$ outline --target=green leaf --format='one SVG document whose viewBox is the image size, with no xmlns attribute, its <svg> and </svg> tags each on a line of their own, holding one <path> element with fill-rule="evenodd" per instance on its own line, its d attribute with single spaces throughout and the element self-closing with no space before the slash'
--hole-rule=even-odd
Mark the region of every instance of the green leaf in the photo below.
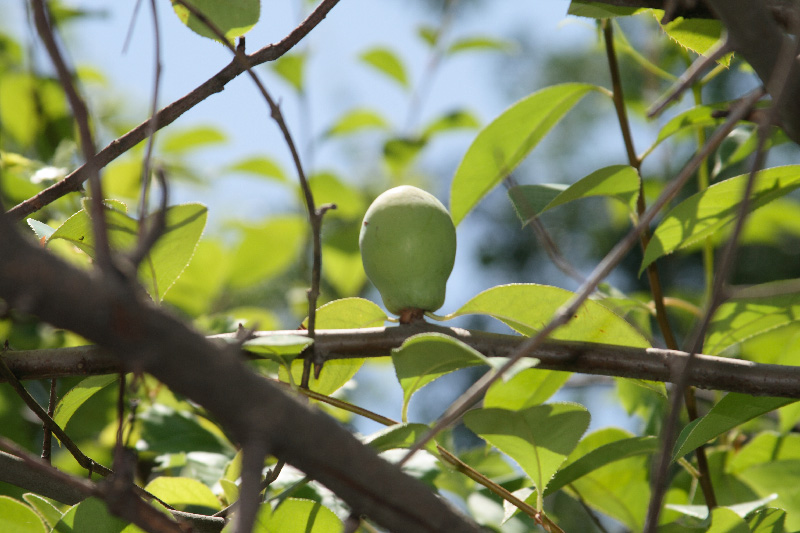
<svg viewBox="0 0 800 533">
<path fill-rule="evenodd" d="M 783 406 L 797 401 L 796 399 L 765 397 L 757 397 L 736 393 L 728 393 L 704 416 L 695 420 L 684 428 L 677 440 L 674 449 L 673 460 L 676 460 L 709 441 L 745 422 Z"/>
<path fill-rule="evenodd" d="M 191 316 L 199 316 L 209 312 L 213 308 L 227 281 L 230 268 L 231 255 L 218 240 L 200 239 L 190 262 L 163 299 Z"/>
<path fill-rule="evenodd" d="M 726 471 L 733 474 L 739 474 L 749 468 L 773 461 L 800 460 L 800 434 L 794 433 L 783 435 L 770 431 L 764 431 L 756 435 L 739 450 L 726 464 Z"/>
<path fill-rule="evenodd" d="M 679 45 L 696 53 L 702 55 L 709 51 L 721 38 L 723 27 L 719 20 L 706 18 L 688 18 L 678 17 L 662 27 L 669 37 Z M 726 66 L 730 65 L 731 53 L 718 62 Z M 653 10 L 654 15 L 659 19 L 663 16 L 663 12 L 659 10 Z"/>
<path fill-rule="evenodd" d="M 0 495 L 0 531 L 19 533 L 47 533 L 47 529 L 38 515 L 28 506 L 10 497 Z"/>
<path fill-rule="evenodd" d="M 514 460 L 532 480 L 539 494 L 543 493 L 548 483 L 578 443 L 581 437 L 589 426 L 590 416 L 586 408 L 578 404 L 556 403 L 530 407 L 519 412 L 496 408 L 487 408 L 470 411 L 464 415 L 464 421 L 467 427 Z M 537 509 L 541 509 L 541 496 L 537 503 Z"/>
<path fill-rule="evenodd" d="M 574 480 L 562 489 L 575 497 L 579 497 L 590 507 L 619 521 L 632 531 L 642 531 L 650 494 L 649 466 L 652 458 L 641 455 L 632 455 L 603 465 Z M 616 428 L 606 428 L 587 435 L 578 445 L 563 468 L 565 470 L 572 464 L 579 462 L 582 457 L 609 444 L 633 437 L 629 432 Z"/>
<path fill-rule="evenodd" d="M 316 327 L 322 329 L 356 329 L 383 326 L 388 317 L 380 307 L 371 301 L 361 298 L 344 298 L 327 303 L 316 310 Z M 303 321 L 303 328 L 309 327 L 307 319 Z"/>
<path fill-rule="evenodd" d="M 208 18 L 217 29 L 221 31 L 228 41 L 232 42 L 234 38 L 244 35 L 256 24 L 260 15 L 260 0 L 231 0 L 221 3 L 217 0 L 188 0 L 187 2 Z M 180 20 L 192 30 L 202 36 L 218 40 L 216 33 L 209 29 L 208 25 L 191 13 L 187 8 L 173 0 L 173 9 Z"/>
<path fill-rule="evenodd" d="M 740 519 L 744 518 L 754 511 L 764 506 L 778 497 L 776 493 L 765 498 L 733 505 L 728 505 L 721 507 Z M 666 507 L 672 510 L 678 511 L 682 514 L 704 520 L 708 518 L 708 505 L 687 505 L 667 504 Z M 717 518 L 712 513 L 712 526 L 718 525 L 715 521 Z M 743 531 L 749 533 L 749 528 Z M 718 530 L 722 532 L 728 530 Z M 733 523 L 739 523 L 734 521 Z"/>
<path fill-rule="evenodd" d="M 394 138 L 389 140 L 384 144 L 383 151 L 384 161 L 392 172 L 398 174 L 402 172 L 405 168 L 413 162 L 427 143 L 427 139 L 423 138 Z"/>
<path fill-rule="evenodd" d="M 434 333 L 425 333 L 409 337 L 400 348 L 393 350 L 392 359 L 396 374 L 404 393 L 402 412 L 402 420 L 407 421 L 408 405 L 413 394 L 428 384 L 446 374 L 462 368 L 479 365 L 488 365 L 487 358 L 477 351 L 460 341 L 444 334 Z"/>
<path fill-rule="evenodd" d="M 746 518 L 750 529 L 752 533 L 785 533 L 785 526 L 786 512 L 781 509 L 769 508 L 756 511 Z"/>
<path fill-rule="evenodd" d="M 273 69 L 276 73 L 293 87 L 298 93 L 302 93 L 304 89 L 304 70 L 306 58 L 306 53 L 295 53 L 291 54 L 285 54 L 273 63 Z"/>
<path fill-rule="evenodd" d="M 95 394 L 118 379 L 117 375 L 112 374 L 108 375 L 100 375 L 88 377 L 82 380 L 63 396 L 56 406 L 53 417 L 56 424 L 62 428 L 65 428 L 69 420 L 79 407 L 88 400 Z"/>
<path fill-rule="evenodd" d="M 640 186 L 640 179 L 636 170 L 632 167 L 624 165 L 617 165 L 600 169 L 581 179 L 565 189 L 560 185 L 527 185 L 513 187 L 507 192 L 520 219 L 526 224 L 534 217 L 556 207 L 578 199 L 601 196 L 605 196 L 618 200 L 627 206 L 631 213 L 635 213 Z"/>
<path fill-rule="evenodd" d="M 37 84 L 38 80 L 29 74 L 21 73 L 3 72 L 2 82 L 0 86 L 0 116 L 4 117 L 1 124 L 2 130 L 22 146 L 28 146 L 33 144 L 42 122 L 37 109 Z"/>
<path fill-rule="evenodd" d="M 204 229 L 207 218 L 207 209 L 204 205 L 191 203 L 170 207 L 167 211 L 164 231 L 148 256 L 139 267 L 139 276 L 144 286 L 156 301 L 160 301 L 182 272 L 190 260 Z M 110 245 L 115 251 L 126 252 L 132 250 L 138 242 L 139 222 L 116 208 L 107 208 L 105 212 Z M 83 209 L 68 219 L 53 233 L 48 242 L 57 239 L 65 239 L 89 255 L 94 258 L 95 254 L 93 233 L 91 227 L 91 220 L 87 210 Z M 151 227 L 153 214 L 146 218 L 147 227 Z"/>
<path fill-rule="evenodd" d="M 554 492 L 597 469 L 609 464 L 638 455 L 648 455 L 656 453 L 660 447 L 659 440 L 652 436 L 626 438 L 607 443 L 594 449 L 563 468 L 555 475 L 545 492 L 545 496 Z"/>
<path fill-rule="evenodd" d="M 292 335 L 270 335 L 266 336 L 260 336 L 243 343 L 242 348 L 247 351 L 275 361 L 281 364 L 288 364 L 294 359 L 301 354 L 304 349 L 314 343 L 311 338 Z"/>
<path fill-rule="evenodd" d="M 568 15 L 601 19 L 623 16 L 630 16 L 647 11 L 647 8 L 628 7 L 612 5 L 601 1 L 581 0 L 572 0 L 568 9 Z"/>
<path fill-rule="evenodd" d="M 26 493 L 22 497 L 34 510 L 49 528 L 53 528 L 61 519 L 64 514 L 48 499 L 33 493 Z"/>
<path fill-rule="evenodd" d="M 403 64 L 396 54 L 390 49 L 383 47 L 374 47 L 361 54 L 360 59 L 375 69 L 393 80 L 406 89 L 410 87 L 405 68 Z"/>
<path fill-rule="evenodd" d="M 326 131 L 325 136 L 331 137 L 341 135 L 346 135 L 370 129 L 374 129 L 387 130 L 390 126 L 388 122 L 379 112 L 364 108 L 356 108 L 345 113 Z"/>
<path fill-rule="evenodd" d="M 297 260 L 303 247 L 308 228 L 307 220 L 294 214 L 268 219 L 258 226 L 243 228 L 243 237 L 234 254 L 230 274 L 230 285 L 235 288 L 243 288 L 264 282 L 282 273 Z"/>
<path fill-rule="evenodd" d="M 480 121 L 471 113 L 464 110 L 454 110 L 439 117 L 430 122 L 423 130 L 422 138 L 429 138 L 434 135 L 440 133 L 447 132 L 459 129 L 471 129 L 480 127 Z"/>
<path fill-rule="evenodd" d="M 417 35 L 430 47 L 434 47 L 436 44 L 440 35 L 440 29 L 435 27 L 426 25 L 422 25 L 417 28 Z"/>
<path fill-rule="evenodd" d="M 453 179 L 451 189 L 450 208 L 456 226 L 476 204 L 503 179 L 511 173 L 555 125 L 590 91 L 602 91 L 599 87 L 588 84 L 572 83 L 552 86 L 538 91 L 514 104 L 482 130 L 478 134 L 462 160 Z"/>
<path fill-rule="evenodd" d="M 772 297 L 730 300 L 721 305 L 715 313 L 709 326 L 704 345 L 703 352 L 709 354 L 721 354 L 725 349 L 757 335 L 797 321 L 800 316 L 800 295 L 795 292 Z M 768 283 L 754 288 L 768 288 L 775 283 Z"/>
<path fill-rule="evenodd" d="M 44 223 L 34 219 L 28 217 L 27 222 L 28 224 L 42 243 L 46 243 L 47 239 L 57 230 Z"/>
<path fill-rule="evenodd" d="M 146 490 L 166 503 L 180 510 L 193 509 L 189 512 L 201 513 L 210 511 L 214 512 L 221 509 L 221 504 L 210 488 L 198 480 L 184 477 L 172 477 L 162 476 L 154 479 L 145 486 Z"/>
<path fill-rule="evenodd" d="M 460 316 L 472 314 L 482 314 L 491 316 L 503 322 L 524 335 L 530 335 L 542 328 L 551 320 L 554 314 L 575 295 L 571 292 L 560 288 L 535 284 L 510 284 L 491 288 L 475 296 L 457 311 L 443 318 L 447 320 Z M 587 300 L 570 322 L 558 329 L 552 334 L 552 338 L 564 340 L 591 342 L 639 347 L 650 347 L 649 343 L 634 327 L 602 305 L 592 300 Z"/>
<path fill-rule="evenodd" d="M 711 513 L 711 526 L 706 533 L 750 533 L 750 530 L 745 521 L 732 510 L 725 508 L 714 508 Z"/>
<path fill-rule="evenodd" d="M 572 374 L 568 372 L 534 369 L 522 370 L 507 381 L 499 380 L 490 386 L 486 393 L 483 403 L 484 407 L 497 407 L 512 410 L 519 410 L 543 403 L 559 390 Z"/>
<path fill-rule="evenodd" d="M 224 133 L 217 128 L 210 126 L 200 126 L 192 128 L 173 132 L 168 130 L 162 139 L 161 150 L 167 153 L 179 155 L 184 155 L 190 151 L 205 148 L 212 145 L 225 143 L 227 139 Z"/>
<path fill-rule="evenodd" d="M 689 130 L 693 131 L 704 128 L 717 126 L 726 119 L 712 116 L 714 112 L 724 108 L 718 105 L 702 105 L 687 110 L 680 113 L 668 121 L 659 131 L 657 138 L 644 154 L 643 159 L 653 151 L 657 146 L 670 137 L 679 133 Z"/>
<path fill-rule="evenodd" d="M 484 36 L 473 36 L 456 40 L 447 48 L 446 55 L 452 55 L 466 51 L 494 51 L 507 52 L 514 49 L 513 43 L 495 38 Z"/>
<path fill-rule="evenodd" d="M 72 507 L 66 512 L 54 528 L 52 533 L 120 533 L 128 526 L 127 522 L 110 514 L 105 504 L 100 500 L 93 497 L 87 499 Z"/>
<path fill-rule="evenodd" d="M 323 329 L 352 329 L 384 326 L 387 317 L 380 307 L 370 301 L 360 298 L 346 298 L 327 303 L 316 310 L 316 328 Z M 312 376 L 309 382 L 310 389 L 321 394 L 330 395 L 348 382 L 362 366 L 365 360 L 361 358 L 328 360 L 324 365 L 319 380 Z M 303 360 L 294 360 L 291 366 L 292 382 L 300 384 L 303 370 Z M 282 366 L 279 370 L 279 376 L 282 381 L 289 381 L 289 375 Z M 308 318 L 303 321 L 303 328 L 308 328 Z"/>
<path fill-rule="evenodd" d="M 655 232 L 645 252 L 640 271 L 640 275 L 652 261 L 711 235 L 733 220 L 738 215 L 740 203 L 749 175 L 741 175 L 715 184 L 683 201 L 667 213 Z M 775 199 L 785 195 L 800 186 L 800 166 L 792 165 L 767 169 L 759 172 L 748 207 L 748 212 L 752 212 Z"/>
<path fill-rule="evenodd" d="M 410 448 L 424 436 L 430 429 L 426 424 L 399 424 L 388 427 L 366 438 L 363 442 L 377 451 L 378 453 L 393 449 Z M 431 442 L 425 447 L 432 453 L 435 453 L 435 443 Z"/>
<path fill-rule="evenodd" d="M 336 205 L 336 209 L 327 212 L 326 217 L 334 217 L 361 220 L 367 208 L 366 202 L 361 192 L 356 188 L 348 184 L 331 172 L 319 172 L 310 176 L 308 182 L 317 205 L 332 203 Z"/>
<path fill-rule="evenodd" d="M 787 531 L 797 531 L 800 527 L 800 495 L 797 481 L 800 477 L 800 460 L 783 460 L 779 461 L 772 461 L 747 469 L 738 476 L 740 480 L 753 489 L 757 495 L 766 498 L 776 493 L 779 497 L 772 502 L 772 506 L 786 512 L 785 527 Z M 770 533 L 774 531 L 767 529 Z"/>
<path fill-rule="evenodd" d="M 287 182 L 289 181 L 281 165 L 275 160 L 271 158 L 260 156 L 255 156 L 243 159 L 227 168 L 228 172 L 238 172 L 251 174 L 276 180 L 280 182 Z"/>
<path fill-rule="evenodd" d="M 197 417 L 189 413 L 181 412 L 161 404 L 155 404 L 136 415 L 141 424 L 139 441 L 136 445 L 137 450 L 151 452 L 157 454 L 176 454 L 189 451 L 202 451 L 232 455 L 232 448 L 222 437 L 212 432 L 201 424 Z"/>
<path fill-rule="evenodd" d="M 330 509 L 315 501 L 293 498 L 287 498 L 273 511 L 269 503 L 260 506 L 252 533 L 329 533 L 343 530 L 343 524 Z M 233 533 L 235 521 L 230 521 L 222 531 L 222 533 Z"/>
</svg>

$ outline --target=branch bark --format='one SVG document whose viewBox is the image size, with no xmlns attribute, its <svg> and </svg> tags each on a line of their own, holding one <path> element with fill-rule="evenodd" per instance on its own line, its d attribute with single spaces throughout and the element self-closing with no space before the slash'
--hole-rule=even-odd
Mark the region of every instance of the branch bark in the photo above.
<svg viewBox="0 0 800 533">
<path fill-rule="evenodd" d="M 0 217 L 0 297 L 17 310 L 34 315 L 54 326 L 74 331 L 103 347 L 116 357 L 124 370 L 150 373 L 176 391 L 209 409 L 239 443 L 265 442 L 269 453 L 293 465 L 332 490 L 358 513 L 370 516 L 375 522 L 392 531 L 439 532 L 478 532 L 477 526 L 436 496 L 422 483 L 406 475 L 396 466 L 384 461 L 331 418 L 286 394 L 275 385 L 258 377 L 246 367 L 235 353 L 211 342 L 171 315 L 155 307 L 125 280 L 111 276 L 103 277 L 76 269 L 22 238 L 5 215 Z"/>
<path fill-rule="evenodd" d="M 689 353 L 680 351 L 652 348 L 638 348 L 602 344 L 548 340 L 529 356 L 540 360 L 537 368 L 589 374 L 667 382 L 674 382 L 676 369 L 682 368 Z M 489 357 L 507 357 L 526 339 L 520 336 L 497 334 L 418 323 L 394 327 L 339 330 L 317 330 L 315 341 L 318 355 L 323 361 L 351 358 L 386 357 L 412 335 L 428 332 L 444 333 L 458 339 Z M 689 375 L 689 383 L 699 388 L 768 396 L 800 398 L 800 367 L 758 363 L 729 358 L 698 354 Z M 122 371 L 121 362 L 106 349 L 95 346 L 41 350 L 7 351 L 3 356 L 4 361 L 20 380 L 114 373 Z M 260 337 L 296 335 L 307 336 L 303 330 L 255 332 Z M 235 338 L 235 333 L 214 336 L 209 339 L 220 341 L 226 337 Z"/>
</svg>

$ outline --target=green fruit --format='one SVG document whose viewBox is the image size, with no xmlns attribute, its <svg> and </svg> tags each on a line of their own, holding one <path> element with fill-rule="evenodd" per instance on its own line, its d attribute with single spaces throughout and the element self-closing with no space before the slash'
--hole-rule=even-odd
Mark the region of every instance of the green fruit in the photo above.
<svg viewBox="0 0 800 533">
<path fill-rule="evenodd" d="M 366 274 L 380 292 L 385 305 L 389 311 L 409 320 L 421 316 L 423 311 L 435 311 L 443 305 L 446 291 L 446 283 L 454 264 L 456 248 L 456 234 L 454 225 L 448 211 L 433 195 L 413 186 L 399 186 L 385 192 L 376 198 L 366 212 L 360 232 L 359 243 Z"/>
</svg>

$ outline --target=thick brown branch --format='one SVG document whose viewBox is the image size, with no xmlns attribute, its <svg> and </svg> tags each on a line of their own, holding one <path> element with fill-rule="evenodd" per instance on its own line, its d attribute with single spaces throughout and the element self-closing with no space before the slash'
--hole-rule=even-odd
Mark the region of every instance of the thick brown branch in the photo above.
<svg viewBox="0 0 800 533">
<path fill-rule="evenodd" d="M 648 349 L 589 343 L 566 342 L 549 340 L 529 356 L 541 360 L 537 368 L 668 382 L 673 382 L 675 369 L 681 367 L 688 356 L 686 352 L 653 348 Z M 427 332 L 439 332 L 455 337 L 491 358 L 509 356 L 525 339 L 519 336 L 495 334 L 420 323 L 396 327 L 337 330 L 317 330 L 315 342 L 319 356 L 324 360 L 355 358 L 386 357 L 412 335 Z M 800 367 L 764 364 L 710 355 L 696 355 L 689 378 L 690 384 L 699 388 L 768 396 L 800 398 Z M 113 373 L 121 371 L 120 362 L 106 350 L 93 346 L 44 350 L 10 351 L 4 355 L 5 362 L 20 379 L 32 379 Z M 259 337 L 294 335 L 306 336 L 303 330 L 256 332 Z M 211 339 L 233 338 L 234 334 L 217 335 Z"/>
</svg>

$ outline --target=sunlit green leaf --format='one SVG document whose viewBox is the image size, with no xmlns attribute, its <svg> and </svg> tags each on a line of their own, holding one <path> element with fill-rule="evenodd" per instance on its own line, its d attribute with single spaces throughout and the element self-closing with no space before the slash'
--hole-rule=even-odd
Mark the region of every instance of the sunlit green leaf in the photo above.
<svg viewBox="0 0 800 533">
<path fill-rule="evenodd" d="M 118 380 L 118 376 L 113 374 L 107 375 L 90 376 L 82 380 L 63 396 L 57 404 L 54 412 L 53 419 L 58 426 L 65 428 L 68 422 L 77 409 L 99 391 Z"/>
<path fill-rule="evenodd" d="M 52 533 L 76 533 L 81 532 L 104 533 L 120 533 L 127 527 L 127 522 L 111 514 L 108 510 L 105 503 L 95 498 L 88 498 L 68 510 L 54 528 Z"/>
<path fill-rule="evenodd" d="M 165 297 L 165 301 L 179 308 L 191 316 L 198 316 L 211 310 L 227 281 L 231 259 L 231 255 L 218 240 L 201 239 L 198 244 L 190 262 Z"/>
<path fill-rule="evenodd" d="M 427 425 L 421 424 L 397 424 L 399 425 L 390 426 L 374 434 L 365 439 L 365 444 L 367 444 L 378 452 L 381 452 L 392 449 L 405 448 L 410 448 L 424 436 L 430 429 Z M 435 452 L 435 445 L 431 442 L 427 447 L 429 451 Z"/>
<path fill-rule="evenodd" d="M 409 88 L 409 82 L 405 68 L 397 55 L 392 50 L 382 47 L 376 47 L 363 52 L 360 56 L 361 60 L 396 82 L 404 88 Z"/>
<path fill-rule="evenodd" d="M 715 313 L 709 326 L 703 350 L 705 354 L 719 354 L 727 348 L 757 335 L 800 320 L 800 296 L 795 292 L 770 297 L 730 300 L 721 305 Z M 770 283 L 759 287 L 767 289 L 776 283 Z"/>
<path fill-rule="evenodd" d="M 383 326 L 387 317 L 380 307 L 370 301 L 360 298 L 344 298 L 321 306 L 316 313 L 316 327 L 320 329 L 350 329 L 376 327 Z M 312 375 L 309 382 L 309 388 L 313 391 L 328 395 L 333 393 L 347 383 L 363 365 L 365 359 L 359 358 L 337 359 L 328 361 L 324 364 L 319 380 Z M 297 384 L 301 383 L 303 368 L 303 360 L 294 360 L 291 365 L 292 381 Z M 282 381 L 289 381 L 289 377 L 285 370 L 282 366 L 279 371 L 279 376 Z M 303 323 L 303 328 L 308 326 L 307 318 Z"/>
<path fill-rule="evenodd" d="M 273 69 L 276 73 L 293 87 L 297 91 L 302 93 L 304 89 L 304 70 L 306 59 L 305 53 L 292 53 L 290 54 L 285 54 L 276 61 L 272 63 Z"/>
<path fill-rule="evenodd" d="M 628 16 L 647 11 L 645 8 L 629 7 L 614 5 L 600 1 L 582 0 L 572 0 L 568 10 L 569 15 L 601 19 L 623 16 Z"/>
<path fill-rule="evenodd" d="M 800 476 L 800 460 L 782 460 L 767 462 L 747 469 L 739 475 L 739 479 L 754 490 L 759 497 L 767 498 L 774 494 L 779 495 L 770 505 L 786 512 L 785 519 L 785 531 L 797 531 L 800 526 L 800 494 L 798 490 L 797 480 Z M 774 527 L 779 527 L 782 522 L 776 521 Z M 765 530 L 770 533 L 776 530 Z"/>
<path fill-rule="evenodd" d="M 168 208 L 163 233 L 139 267 L 139 275 L 146 289 L 156 301 L 160 301 L 188 264 L 205 227 L 207 216 L 207 208 L 201 204 L 184 204 Z M 139 238 L 139 222 L 118 209 L 120 204 L 109 201 L 116 207 L 106 209 L 105 214 L 108 230 L 109 243 L 114 250 L 129 251 L 135 247 Z M 94 240 L 91 220 L 86 208 L 72 216 L 51 235 L 50 240 L 65 239 L 86 253 L 91 257 L 95 257 Z M 154 214 L 145 219 L 148 228 L 152 226 Z"/>
<path fill-rule="evenodd" d="M 243 343 L 242 348 L 247 351 L 276 361 L 282 364 L 287 364 L 301 353 L 307 347 L 314 341 L 310 338 L 293 335 L 270 335 L 266 336 L 260 336 L 249 340 Z"/>
<path fill-rule="evenodd" d="M 56 231 L 56 229 L 44 223 L 34 219 L 28 217 L 27 222 L 28 224 L 35 233 L 41 242 L 46 242 L 49 237 Z"/>
<path fill-rule="evenodd" d="M 387 165 L 392 172 L 397 173 L 401 172 L 416 159 L 422 149 L 426 146 L 427 142 L 426 138 L 394 138 L 388 140 L 384 145 L 383 151 L 384 159 Z"/>
<path fill-rule="evenodd" d="M 575 295 L 571 292 L 560 288 L 535 284 L 513 284 L 494 287 L 483 292 L 474 297 L 458 310 L 446 316 L 445 320 L 468 314 L 485 314 L 502 321 L 523 334 L 530 335 L 545 326 L 553 317 L 556 312 Z M 634 327 L 602 305 L 592 300 L 588 300 L 568 323 L 555 331 L 551 337 L 557 339 L 643 347 L 650 347 L 649 343 Z"/>
<path fill-rule="evenodd" d="M 589 92 L 600 90 L 596 85 L 572 83 L 553 86 L 538 91 L 514 104 L 482 130 L 478 134 L 459 165 L 451 186 L 450 208 L 454 223 L 458 224 L 475 205 L 506 176 L 513 171 L 548 132 Z"/>
<path fill-rule="evenodd" d="M 193 509 L 196 513 L 203 509 L 217 511 L 221 509 L 220 502 L 208 486 L 195 479 L 183 477 L 172 477 L 162 476 L 156 478 L 146 485 L 144 489 L 166 503 L 180 510 Z"/>
<path fill-rule="evenodd" d="M 618 200 L 627 206 L 631 213 L 636 213 L 636 203 L 639 195 L 640 179 L 636 170 L 632 167 L 624 165 L 616 165 L 598 170 L 569 186 L 557 185 L 526 185 L 513 187 L 507 192 L 517 213 L 525 225 L 532 218 L 544 212 L 569 202 L 584 198 L 604 196 Z"/>
<path fill-rule="evenodd" d="M 788 398 L 758 397 L 736 393 L 729 393 L 721 400 L 704 416 L 696 419 L 685 427 L 676 441 L 673 454 L 673 460 L 680 458 L 707 442 L 745 422 L 797 400 Z"/>
<path fill-rule="evenodd" d="M 287 215 L 281 217 L 269 218 L 257 226 L 245 227 L 242 232 L 244 236 L 236 249 L 232 262 L 230 276 L 230 283 L 233 287 L 242 288 L 263 282 L 282 273 L 297 260 L 303 247 L 308 228 L 308 222 L 301 216 Z"/>
<path fill-rule="evenodd" d="M 45 523 L 48 527 L 53 528 L 61 519 L 64 514 L 47 499 L 36 494 L 30 493 L 25 493 L 23 498 L 34 510 Z"/>
<path fill-rule="evenodd" d="M 701 128 L 714 127 L 725 120 L 721 117 L 714 117 L 713 113 L 723 107 L 721 106 L 701 105 L 682 112 L 675 116 L 662 126 L 655 141 L 645 153 L 645 157 L 655 149 L 660 144 L 665 140 L 681 132 L 688 131 L 694 131 Z"/>
<path fill-rule="evenodd" d="M 219 435 L 210 431 L 208 427 L 204 426 L 197 417 L 189 413 L 181 412 L 161 404 L 155 404 L 148 409 L 137 412 L 137 418 L 140 424 L 140 439 L 136 446 L 137 450 L 151 452 L 159 454 L 173 454 L 191 451 L 205 451 L 215 453 L 232 454 L 232 447 Z"/>
<path fill-rule="evenodd" d="M 471 430 L 516 461 L 530 478 L 539 492 L 543 492 L 553 476 L 575 447 L 589 425 L 590 416 L 586 408 L 578 404 L 557 403 L 534 406 L 517 411 L 494 408 L 487 408 L 470 411 L 464 415 L 464 422 Z M 540 497 L 538 508 L 542 507 Z"/>
<path fill-rule="evenodd" d="M 274 511 L 269 503 L 261 504 L 251 533 L 326 533 L 342 531 L 343 525 L 340 519 L 329 509 L 318 502 L 309 500 L 294 498 L 286 498 Z M 222 533 L 233 533 L 235 529 L 235 521 L 231 521 L 223 528 Z"/>
<path fill-rule="evenodd" d="M 741 175 L 715 184 L 683 201 L 668 212 L 654 233 L 643 258 L 640 273 L 655 260 L 712 234 L 735 219 L 739 211 L 739 206 L 749 175 Z M 800 166 L 793 165 L 766 169 L 758 173 L 748 207 L 748 213 L 755 210 L 777 198 L 785 195 L 800 186 Z"/>
<path fill-rule="evenodd" d="M 402 419 L 406 422 L 409 402 L 414 393 L 440 377 L 456 370 L 477 365 L 489 365 L 486 357 L 469 346 L 454 338 L 443 334 L 435 333 L 426 333 L 409 337 L 400 348 L 393 350 L 392 358 L 396 374 L 404 393 L 402 412 Z"/>
<path fill-rule="evenodd" d="M 29 507 L 23 503 L 7 496 L 0 495 L 0 531 L 4 531 L 18 533 L 47 533 L 47 529 L 38 515 Z"/>
<path fill-rule="evenodd" d="M 280 164 L 272 158 L 261 156 L 256 156 L 243 159 L 227 168 L 230 171 L 246 173 L 264 177 L 282 182 L 287 182 L 288 180 L 284 171 Z"/>
<path fill-rule="evenodd" d="M 428 138 L 436 134 L 461 129 L 469 129 L 478 128 L 480 124 L 479 120 L 470 112 L 463 110 L 456 110 L 445 114 L 435 119 L 425 126 L 423 133 L 423 138 Z"/>
<path fill-rule="evenodd" d="M 786 516 L 786 512 L 781 509 L 769 508 L 756 511 L 746 518 L 751 533 L 785 533 L 784 527 Z"/>
<path fill-rule="evenodd" d="M 227 138 L 223 132 L 216 127 L 208 126 L 199 126 L 185 130 L 179 130 L 174 132 L 167 130 L 160 145 L 162 150 L 167 153 L 179 155 L 185 155 L 187 152 L 226 142 Z"/>
<path fill-rule="evenodd" d="M 681 46 L 698 54 L 706 54 L 722 37 L 723 26 L 719 20 L 707 18 L 687 18 L 679 17 L 662 26 L 668 36 Z M 719 61 L 726 66 L 730 64 L 731 53 Z M 659 19 L 664 16 L 661 10 L 653 10 L 654 15 Z"/>
<path fill-rule="evenodd" d="M 498 380 L 488 388 L 484 400 L 484 407 L 497 407 L 512 410 L 518 410 L 543 403 L 559 390 L 572 374 L 567 372 L 544 370 L 534 368 L 521 371 L 506 381 Z"/>
<path fill-rule="evenodd" d="M 248 32 L 258 21 L 260 14 L 260 0 L 229 0 L 224 3 L 213 0 L 188 0 L 187 2 L 208 18 L 213 25 L 230 41 Z M 176 1 L 172 0 L 173 8 L 179 19 L 197 34 L 219 41 L 217 34 L 209 28 L 207 24 L 190 12 L 187 8 Z"/>
<path fill-rule="evenodd" d="M 757 434 L 734 455 L 726 465 L 726 471 L 735 474 L 740 473 L 751 467 L 774 461 L 800 460 L 800 433 L 791 433 L 782 435 L 772 431 L 764 431 Z"/>
<path fill-rule="evenodd" d="M 335 204 L 336 208 L 327 212 L 327 217 L 338 217 L 352 219 L 363 217 L 367 207 L 365 198 L 357 188 L 347 183 L 331 172 L 319 172 L 309 177 L 309 185 L 317 205 L 330 204 Z"/>
<path fill-rule="evenodd" d="M 378 112 L 373 110 L 362 108 L 356 108 L 342 115 L 325 133 L 326 136 L 333 136 L 350 134 L 369 129 L 374 129 L 385 130 L 389 128 L 389 122 Z"/>
<path fill-rule="evenodd" d="M 498 51 L 507 52 L 514 49 L 513 43 L 491 37 L 483 36 L 474 36 L 459 39 L 453 42 L 447 49 L 447 54 L 451 55 L 466 51 Z"/>
</svg>

